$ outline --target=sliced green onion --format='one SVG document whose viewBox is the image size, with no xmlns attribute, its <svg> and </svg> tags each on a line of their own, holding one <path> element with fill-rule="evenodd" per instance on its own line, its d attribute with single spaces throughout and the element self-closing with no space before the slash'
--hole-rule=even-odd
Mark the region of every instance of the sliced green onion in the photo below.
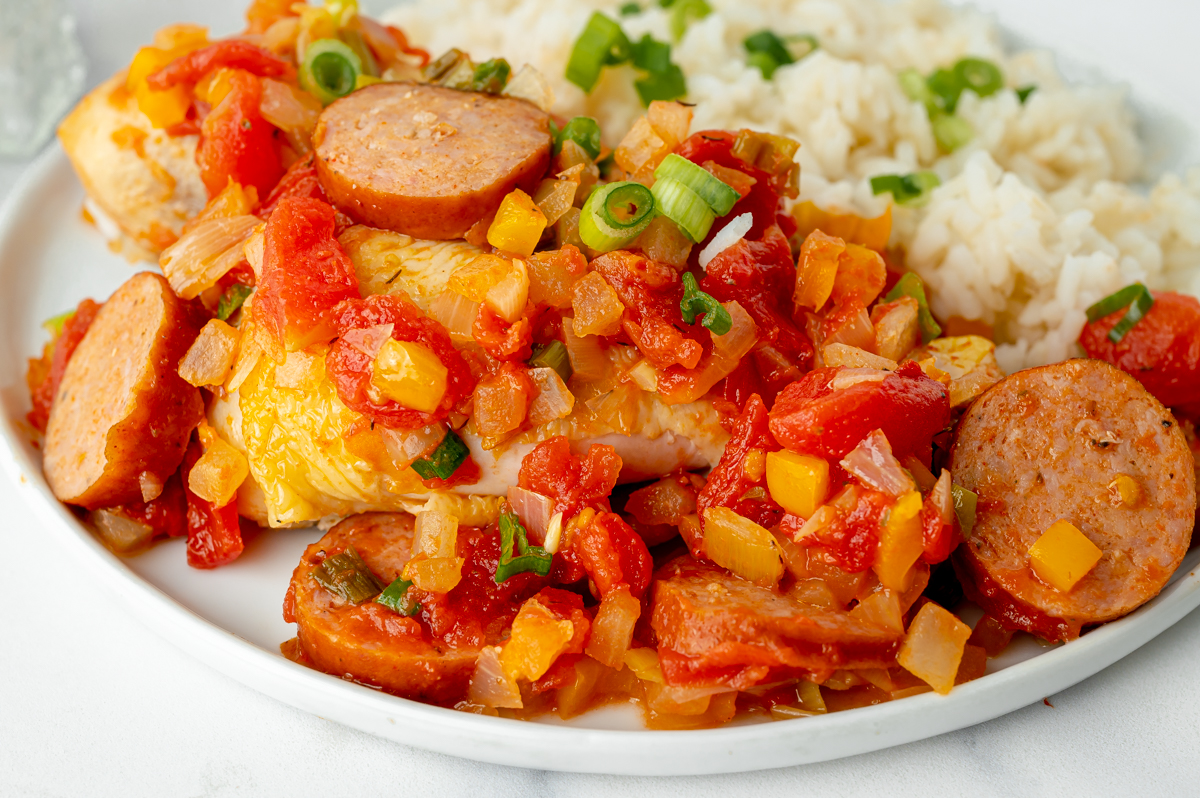
<svg viewBox="0 0 1200 798">
<path fill-rule="evenodd" d="M 784 40 L 769 30 L 762 30 L 750 35 L 744 39 L 743 44 L 748 54 L 761 53 L 767 56 L 778 66 L 792 64 L 795 60 L 785 44 Z"/>
<path fill-rule="evenodd" d="M 567 349 L 563 342 L 555 340 L 546 346 L 535 345 L 533 355 L 527 363 L 532 368 L 551 368 L 557 373 L 564 383 L 568 382 L 573 373 L 569 358 Z"/>
<path fill-rule="evenodd" d="M 747 65 L 758 69 L 765 80 L 771 80 L 777 68 L 781 65 L 768 54 L 764 52 L 752 52 L 747 55 L 746 61 Z"/>
<path fill-rule="evenodd" d="M 622 5 L 618 12 L 621 17 L 637 15 L 642 12 L 641 6 L 635 2 L 630 2 Z"/>
<path fill-rule="evenodd" d="M 511 68 L 508 62 L 502 58 L 497 58 L 481 63 L 475 68 L 470 90 L 494 94 L 499 94 L 507 83 L 511 72 Z"/>
<path fill-rule="evenodd" d="M 970 141 L 974 134 L 973 129 L 967 121 L 952 114 L 939 114 L 932 121 L 933 135 L 940 148 L 947 153 L 953 152 Z"/>
<path fill-rule="evenodd" d="M 932 106 L 934 102 L 932 93 L 925 78 L 915 69 L 906 69 L 898 73 L 897 77 L 902 89 L 910 100 L 923 103 L 928 107 Z"/>
<path fill-rule="evenodd" d="M 600 12 L 594 12 L 583 32 L 574 44 L 565 72 L 565 78 L 589 93 L 594 87 L 604 66 L 625 63 L 631 56 L 631 43 L 617 23 Z"/>
<path fill-rule="evenodd" d="M 685 96 L 687 92 L 686 80 L 682 71 L 678 65 L 672 63 L 665 72 L 650 73 L 644 78 L 635 81 L 635 88 L 643 105 L 648 107 L 651 102 L 675 100 Z"/>
<path fill-rule="evenodd" d="M 712 7 L 704 0 L 675 0 L 670 6 L 669 30 L 674 41 L 679 41 L 683 36 L 690 22 L 700 20 L 712 13 Z"/>
<path fill-rule="evenodd" d="M 655 170 L 656 179 L 669 178 L 679 181 L 698 195 L 707 203 L 717 217 L 727 215 L 741 198 L 737 191 L 702 167 L 676 154 L 672 153 L 667 156 Z"/>
<path fill-rule="evenodd" d="M 956 484 L 951 484 L 951 490 L 954 510 L 964 537 L 971 537 L 976 521 L 977 494 Z"/>
<path fill-rule="evenodd" d="M 885 297 L 885 302 L 895 301 L 903 296 L 910 296 L 918 302 L 919 310 L 918 321 L 922 336 L 922 343 L 926 344 L 940 335 L 942 331 L 940 326 L 930 312 L 924 285 L 920 277 L 914 273 L 910 272 L 903 275 L 893 288 Z"/>
<path fill-rule="evenodd" d="M 411 617 L 417 614 L 421 608 L 420 603 L 414 600 L 409 595 L 409 590 L 413 583 L 400 577 L 395 580 L 375 599 L 376 603 L 383 605 L 404 616 Z"/>
<path fill-rule="evenodd" d="M 59 337 L 64 333 L 65 325 L 76 313 L 74 309 L 59 314 L 44 321 L 42 326 L 54 339 Z"/>
<path fill-rule="evenodd" d="M 819 49 L 819 42 L 815 35 L 809 34 L 795 34 L 784 37 L 784 41 L 790 54 L 793 58 L 793 62 L 801 60 Z"/>
<path fill-rule="evenodd" d="M 650 34 L 646 34 L 632 46 L 632 64 L 637 68 L 653 74 L 665 73 L 670 69 L 671 65 L 670 57 L 671 45 L 654 39 Z"/>
<path fill-rule="evenodd" d="M 361 74 L 371 77 L 379 77 L 381 73 L 374 55 L 362 34 L 358 31 L 344 28 L 337 33 L 339 37 L 359 58 L 362 65 Z"/>
<path fill-rule="evenodd" d="M 653 194 L 660 213 L 669 218 L 681 227 L 693 242 L 699 243 L 706 238 L 715 219 L 714 213 L 706 201 L 680 181 L 670 177 L 657 178 L 653 188 Z"/>
<path fill-rule="evenodd" d="M 312 94 L 325 105 L 352 92 L 356 85 L 357 77 L 363 73 L 362 63 L 358 55 L 342 41 L 332 38 L 315 40 L 305 50 L 304 61 L 299 71 L 299 80 L 302 88 Z"/>
<path fill-rule="evenodd" d="M 227 320 L 243 305 L 246 300 L 254 291 L 254 287 L 240 283 L 235 283 L 226 289 L 219 300 L 217 317 L 223 321 Z"/>
<path fill-rule="evenodd" d="M 580 116 L 572 119 L 562 128 L 555 133 L 555 155 L 560 152 L 565 141 L 572 140 L 581 147 L 593 160 L 599 156 L 601 149 L 601 132 L 598 124 L 594 118 Z"/>
<path fill-rule="evenodd" d="M 1037 90 L 1037 85 L 1029 85 L 1023 87 L 1017 88 L 1015 92 L 1020 103 L 1023 105 L 1031 94 Z"/>
<path fill-rule="evenodd" d="M 962 81 L 953 69 L 938 68 L 927 78 L 926 83 L 933 97 L 936 106 L 947 113 L 954 113 L 959 99 L 964 88 Z"/>
<path fill-rule="evenodd" d="M 609 252 L 620 248 L 635 239 L 648 225 L 653 216 L 656 200 L 650 189 L 640 183 L 625 181 L 597 187 L 588 198 L 581 212 L 579 234 L 584 243 L 592 249 L 601 252 Z"/>
<path fill-rule="evenodd" d="M 872 177 L 870 181 L 871 188 L 874 195 L 890 192 L 895 202 L 900 205 L 918 205 L 927 200 L 930 191 L 940 185 L 941 181 L 936 173 L 929 171 L 923 171 L 904 175 L 883 175 Z"/>
<path fill-rule="evenodd" d="M 700 290 L 694 275 L 686 271 L 682 276 L 684 291 L 680 304 L 683 320 L 689 324 L 695 324 L 697 315 L 703 315 L 702 325 L 716 335 L 724 335 L 732 329 L 732 320 L 730 314 L 714 297 Z"/>
<path fill-rule="evenodd" d="M 1088 308 L 1086 314 L 1089 322 L 1093 323 L 1114 313 L 1128 306 L 1129 310 L 1109 332 L 1107 337 L 1114 343 L 1119 343 L 1124 337 L 1149 311 L 1154 303 L 1154 298 L 1144 284 L 1139 282 L 1126 287 L 1102 299 Z"/>
<path fill-rule="evenodd" d="M 422 77 L 429 82 L 436 82 L 451 72 L 466 56 L 462 51 L 456 48 L 452 48 L 445 53 L 425 66 L 422 70 Z"/>
<path fill-rule="evenodd" d="M 501 550 L 495 576 L 496 585 L 519 573 L 533 572 L 541 576 L 549 575 L 554 556 L 540 546 L 529 546 L 526 531 L 516 514 L 511 512 L 503 512 L 499 518 L 499 529 L 501 536 Z"/>
<path fill-rule="evenodd" d="M 413 461 L 411 466 L 423 480 L 438 479 L 445 480 L 450 478 L 469 456 L 469 449 L 458 435 L 452 430 L 447 430 L 445 437 L 434 451 L 426 457 Z"/>
<path fill-rule="evenodd" d="M 353 547 L 349 547 L 339 554 L 327 558 L 312 571 L 313 579 L 325 589 L 339 596 L 349 603 L 358 605 L 380 594 L 383 587 Z"/>
<path fill-rule="evenodd" d="M 980 97 L 987 97 L 1001 89 L 1004 85 L 1003 76 L 999 68 L 991 62 L 983 59 L 975 58 L 964 58 L 955 63 L 954 72 L 963 88 L 972 90 Z"/>
</svg>

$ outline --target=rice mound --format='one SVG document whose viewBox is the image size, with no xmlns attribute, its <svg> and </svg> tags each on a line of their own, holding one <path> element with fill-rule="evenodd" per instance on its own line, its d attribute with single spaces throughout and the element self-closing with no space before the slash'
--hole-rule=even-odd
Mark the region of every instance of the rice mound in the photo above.
<svg viewBox="0 0 1200 798">
<path fill-rule="evenodd" d="M 895 207 L 891 245 L 907 251 L 907 266 L 928 282 L 936 315 L 982 321 L 995 327 L 1000 365 L 1008 372 L 1081 354 L 1077 342 L 1089 304 L 1134 281 L 1200 296 L 1200 169 L 1160 178 L 1147 194 L 1129 184 L 1144 177 L 1145 155 L 1122 87 L 1067 85 L 1046 52 L 1005 53 L 996 23 L 972 9 L 946 7 L 938 0 L 708 0 L 715 12 L 690 26 L 671 54 L 687 76 L 690 102 L 696 103 L 693 130 L 753 128 L 800 140 L 801 197 L 829 210 L 872 216 L 884 212 L 889 196 L 873 197 L 868 180 L 874 175 L 934 169 L 943 181 L 923 208 Z M 613 146 L 643 111 L 633 87 L 635 74 L 630 67 L 608 68 L 590 96 L 562 77 L 572 46 L 594 9 L 616 17 L 619 3 L 576 0 L 424 0 L 395 9 L 387 17 L 435 55 L 456 46 L 478 60 L 503 56 L 516 66 L 529 62 L 545 75 L 555 90 L 555 113 L 595 116 Z M 969 55 L 993 60 L 1004 73 L 1007 89 L 983 99 L 965 91 L 956 112 L 976 130 L 971 142 L 949 156 L 938 151 L 925 108 L 905 96 L 895 75 L 911 66 L 925 75 Z M 815 34 L 821 48 L 796 64 L 779 68 L 770 82 L 744 60 L 743 38 L 764 27 L 781 34 Z M 632 39 L 647 33 L 669 42 L 668 13 L 647 2 L 643 13 L 618 19 Z M 1032 84 L 1038 89 L 1021 105 L 1013 88 Z"/>
</svg>

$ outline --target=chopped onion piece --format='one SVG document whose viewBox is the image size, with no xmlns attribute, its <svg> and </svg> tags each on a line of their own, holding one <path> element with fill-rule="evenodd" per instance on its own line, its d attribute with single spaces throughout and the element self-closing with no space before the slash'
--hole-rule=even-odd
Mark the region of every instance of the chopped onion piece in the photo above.
<svg viewBox="0 0 1200 798">
<path fill-rule="evenodd" d="M 829 387 L 833 390 L 842 390 L 864 382 L 882 382 L 891 372 L 872 368 L 843 368 L 830 380 Z"/>
<path fill-rule="evenodd" d="M 319 102 L 312 95 L 298 90 L 283 82 L 263 77 L 262 82 L 262 94 L 259 110 L 265 120 L 281 130 L 287 139 L 289 145 L 301 156 L 307 155 L 312 149 L 311 143 L 312 133 L 322 108 Z"/>
<path fill-rule="evenodd" d="M 110 549 L 119 553 L 129 552 L 148 544 L 154 535 L 154 529 L 147 524 L 129 518 L 115 511 L 103 509 L 92 511 L 90 518 L 99 536 Z"/>
<path fill-rule="evenodd" d="M 910 475 L 905 472 L 892 452 L 890 444 L 882 431 L 877 429 L 861 442 L 839 463 L 845 470 L 858 478 L 864 485 L 894 497 L 898 497 L 916 489 L 915 483 Z"/>
<path fill-rule="evenodd" d="M 888 371 L 894 371 L 899 365 L 892 360 L 843 343 L 827 343 L 822 350 L 822 356 L 826 367 L 846 366 L 852 368 L 867 368 Z"/>
<path fill-rule="evenodd" d="M 412 462 L 427 455 L 437 448 L 445 437 L 447 427 L 443 424 L 434 424 L 416 430 L 400 431 L 381 426 L 377 427 L 395 467 L 401 470 L 410 466 Z"/>
<path fill-rule="evenodd" d="M 653 366 L 646 359 L 642 359 L 626 372 L 626 377 L 644 391 L 651 393 L 657 391 L 658 378 L 657 373 Z"/>
<path fill-rule="evenodd" d="M 562 322 L 566 347 L 574 376 L 583 381 L 594 381 L 602 379 L 609 371 L 610 363 L 598 338 L 591 335 L 580 337 L 575 334 L 573 318 L 564 318 Z"/>
<path fill-rule="evenodd" d="M 516 486 L 510 486 L 508 490 L 508 500 L 513 512 L 517 514 L 526 530 L 529 542 L 540 546 L 547 539 L 554 514 L 554 501 L 547 496 Z M 559 520 L 561 532 L 561 516 Z"/>
<path fill-rule="evenodd" d="M 509 273 L 486 292 L 484 302 L 508 323 L 514 323 L 520 319 L 527 303 L 530 284 L 529 275 L 524 261 L 520 259 L 512 259 L 512 268 Z"/>
<path fill-rule="evenodd" d="M 553 225 L 573 206 L 579 182 L 577 177 L 575 180 L 562 180 L 546 179 L 542 181 L 532 199 L 546 217 L 547 225 Z M 581 171 L 582 167 L 578 164 L 575 168 Z"/>
<path fill-rule="evenodd" d="M 447 290 L 440 293 L 430 304 L 429 315 L 445 327 L 454 341 L 459 342 L 473 341 L 472 329 L 474 321 L 478 314 L 479 304 L 456 292 Z"/>
<path fill-rule="evenodd" d="M 211 218 L 200 223 L 184 234 L 177 241 L 162 252 L 159 263 L 173 291 L 183 299 L 190 300 L 214 285 L 227 272 L 244 259 L 243 244 L 262 221 L 251 214 L 238 216 Z"/>
<path fill-rule="evenodd" d="M 937 510 L 939 519 L 944 526 L 951 526 L 955 520 L 954 505 L 952 487 L 952 475 L 949 469 L 943 469 L 932 490 L 929 494 L 929 502 Z"/>
<path fill-rule="evenodd" d="M 576 399 L 555 369 L 547 367 L 529 369 L 529 376 L 540 391 L 529 406 L 527 417 L 530 424 L 536 427 L 567 416 L 571 413 Z"/>
<path fill-rule="evenodd" d="M 218 319 L 213 319 L 208 321 L 179 364 L 178 373 L 185 381 L 197 387 L 219 385 L 223 384 L 233 368 L 242 334 L 237 329 Z"/>
<path fill-rule="evenodd" d="M 823 505 L 808 519 L 793 537 L 794 542 L 798 543 L 807 538 L 834 524 L 840 515 L 837 509 L 829 505 Z"/>
<path fill-rule="evenodd" d="M 519 689 L 515 681 L 506 674 L 500 663 L 500 646 L 489 646 L 482 649 L 477 660 L 476 668 L 471 678 L 468 693 L 468 700 L 472 703 L 494 708 L 523 708 Z"/>
<path fill-rule="evenodd" d="M 423 554 L 430 558 L 454 558 L 457 552 L 457 542 L 458 520 L 452 515 L 433 509 L 428 509 L 416 514 L 412 556 Z"/>
<path fill-rule="evenodd" d="M 563 512 L 557 512 L 551 517 L 546 536 L 542 546 L 549 554 L 555 554 L 560 546 L 563 529 Z"/>
<path fill-rule="evenodd" d="M 555 98 L 554 93 L 548 81 L 539 71 L 527 63 L 510 79 L 501 92 L 501 95 L 526 100 L 545 112 L 549 112 L 554 103 Z"/>
<path fill-rule="evenodd" d="M 593 620 L 585 654 L 612 668 L 621 668 L 632 641 L 635 625 L 641 614 L 641 602 L 632 596 L 627 585 L 621 585 L 604 596 Z"/>
<path fill-rule="evenodd" d="M 362 353 L 373 359 L 377 356 L 383 346 L 392 336 L 394 324 L 386 324 L 365 328 L 353 329 L 346 332 L 342 337 L 345 342 Z"/>
<path fill-rule="evenodd" d="M 709 263 L 722 252 L 738 243 L 749 232 L 753 225 L 753 217 L 751 213 L 745 213 L 736 217 L 726 224 L 699 253 L 699 266 L 706 269 Z"/>
</svg>

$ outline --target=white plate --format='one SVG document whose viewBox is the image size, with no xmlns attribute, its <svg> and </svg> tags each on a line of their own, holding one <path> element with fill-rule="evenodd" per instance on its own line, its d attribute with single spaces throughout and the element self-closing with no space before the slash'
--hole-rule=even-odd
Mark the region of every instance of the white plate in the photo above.
<svg viewBox="0 0 1200 798">
<path fill-rule="evenodd" d="M 186 652 L 243 683 L 301 709 L 398 742 L 488 762 L 556 770 L 647 775 L 724 773 L 822 761 L 910 742 L 982 722 L 1034 702 L 1087 678 L 1148 641 L 1200 604 L 1199 548 L 1190 553 L 1167 590 L 1137 612 L 1064 646 L 1044 649 L 1025 636 L 1002 658 L 990 662 L 988 676 L 957 688 L 948 696 L 925 694 L 886 704 L 818 717 L 687 732 L 642 731 L 631 708 L 601 710 L 567 724 L 522 722 L 469 715 L 399 699 L 304 668 L 279 656 L 278 644 L 294 635 L 293 627 L 283 622 L 280 607 L 292 570 L 315 531 L 275 531 L 255 537 L 237 563 L 208 573 L 187 568 L 181 539 L 167 542 L 136 558 L 119 559 L 104 549 L 51 494 L 41 475 L 39 453 L 30 443 L 23 419 L 29 405 L 23 380 L 27 357 L 39 351 L 45 339 L 41 321 L 75 305 L 83 297 L 105 298 L 133 272 L 125 261 L 107 251 L 98 234 L 81 219 L 82 189 L 57 145 L 35 163 L 0 214 L 0 352 L 0 461 L 61 549 L 122 601 L 132 615 Z M 1176 155 L 1195 139 L 1174 138 Z"/>
</svg>

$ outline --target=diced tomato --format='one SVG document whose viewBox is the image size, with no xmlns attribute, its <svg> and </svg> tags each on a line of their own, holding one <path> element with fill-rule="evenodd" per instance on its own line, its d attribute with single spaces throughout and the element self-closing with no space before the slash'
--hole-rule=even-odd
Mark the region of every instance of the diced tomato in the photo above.
<svg viewBox="0 0 1200 798">
<path fill-rule="evenodd" d="M 328 199 L 318 178 L 312 154 L 296 161 L 279 180 L 256 214 L 264 220 L 268 219 L 280 202 L 287 198 L 306 197 L 328 203 Z"/>
<path fill-rule="evenodd" d="M 266 50 L 239 39 L 228 39 L 193 51 L 173 61 L 147 78 L 149 88 L 159 91 L 165 91 L 177 85 L 196 84 L 212 70 L 223 67 L 244 71 L 259 77 L 281 77 L 287 80 L 295 80 L 295 70 L 289 63 Z"/>
<path fill-rule="evenodd" d="M 367 329 L 381 325 L 393 325 L 392 339 L 399 341 L 417 343 L 430 349 L 447 370 L 446 390 L 438 407 L 432 414 L 406 407 L 393 400 L 377 404 L 368 395 L 374 358 L 339 337 L 326 356 L 326 367 L 342 400 L 348 407 L 389 428 L 401 430 L 415 429 L 445 420 L 449 412 L 472 393 L 476 381 L 465 359 L 453 346 L 445 327 L 425 314 L 415 305 L 402 296 L 374 295 L 364 299 L 356 298 L 343 301 L 332 312 L 336 333 L 341 336 L 354 329 Z"/>
<path fill-rule="evenodd" d="M 490 356 L 499 361 L 526 361 L 532 356 L 533 327 L 530 317 L 526 315 L 511 324 L 507 323 L 485 303 L 480 303 L 479 309 L 472 325 L 472 333 L 475 340 Z"/>
<path fill-rule="evenodd" d="M 1107 337 L 1110 330 L 1124 317 L 1126 308 L 1085 326 L 1079 342 L 1090 357 L 1102 359 L 1122 369 L 1140 381 L 1146 389 L 1168 407 L 1188 409 L 1192 413 L 1200 413 L 1200 299 L 1172 292 L 1152 292 L 1155 301 L 1148 313 L 1128 331 L 1119 343 L 1114 343 Z"/>
<path fill-rule="evenodd" d="M 229 76 L 230 90 L 203 120 L 201 127 L 201 138 L 196 154 L 201 177 L 210 199 L 225 189 L 230 180 L 245 186 L 253 186 L 260 196 L 267 196 L 283 174 L 283 169 L 273 127 L 262 116 L 259 109 L 262 91 L 259 79 L 246 71 L 232 71 Z"/>
<path fill-rule="evenodd" d="M 166 482 L 160 495 L 149 502 L 121 507 L 120 512 L 128 517 L 146 524 L 154 530 L 156 536 L 180 537 L 188 534 L 188 497 L 184 490 L 180 472 L 176 472 Z"/>
<path fill-rule="evenodd" d="M 189 566 L 201 569 L 209 569 L 230 563 L 239 557 L 244 548 L 236 502 L 236 498 L 223 507 L 215 507 L 210 503 L 194 494 L 187 485 L 188 476 L 192 468 L 203 453 L 203 448 L 194 435 L 186 453 L 183 467 L 180 473 L 187 501 L 187 559 Z"/>
<path fill-rule="evenodd" d="M 824 368 L 812 372 L 790 386 L 778 397 L 770 415 L 770 428 L 776 439 L 789 449 L 838 462 L 876 428 L 883 431 L 898 459 L 913 454 L 927 461 L 933 437 L 951 422 L 947 387 L 927 377 L 916 363 L 908 362 L 880 381 L 865 381 L 835 390 L 831 384 L 842 368 Z"/>
<path fill-rule="evenodd" d="M 963 539 L 960 531 L 954 519 L 946 524 L 931 495 L 923 505 L 920 517 L 923 533 L 923 543 L 924 549 L 922 560 L 931 565 L 945 561 Z"/>
<path fill-rule="evenodd" d="M 551 579 L 528 572 L 514 574 L 500 584 L 495 583 L 495 575 L 501 551 L 500 534 L 495 524 L 487 529 L 465 528 L 459 529 L 459 550 L 464 559 L 462 578 L 457 586 L 446 594 L 420 593 L 418 598 L 422 607 L 422 618 L 428 625 L 434 637 L 456 647 L 498 643 L 509 628 L 522 603 L 550 584 Z"/>
<path fill-rule="evenodd" d="M 562 655 L 582 654 L 591 626 L 592 616 L 584 607 L 583 597 L 579 594 L 558 588 L 548 587 L 538 592 L 533 599 L 545 607 L 559 620 L 570 620 L 575 628 L 571 642 Z"/>
<path fill-rule="evenodd" d="M 620 585 L 628 585 L 631 595 L 640 599 L 648 589 L 653 569 L 653 562 L 644 541 L 620 516 L 610 512 L 601 512 L 589 524 L 576 532 L 568 549 L 560 555 L 577 563 L 593 582 L 602 597 Z"/>
<path fill-rule="evenodd" d="M 625 308 L 622 325 L 629 338 L 656 368 L 665 369 L 677 364 L 687 369 L 695 368 L 704 352 L 704 343 L 711 343 L 711 337 L 704 328 L 696 324 L 688 325 L 683 320 L 680 305 L 683 295 L 683 286 L 677 272 L 668 265 L 649 260 L 640 255 L 625 251 L 617 251 L 600 256 L 591 264 L 614 289 Z"/>
<path fill-rule="evenodd" d="M 334 338 L 333 310 L 338 302 L 359 298 L 358 282 L 352 263 L 334 236 L 335 212 L 328 203 L 308 198 L 286 198 L 280 202 L 268 220 L 265 233 L 262 281 L 253 301 L 253 316 L 256 324 L 261 325 L 272 348 L 268 353 L 276 362 L 282 362 L 286 352 L 301 349 L 312 343 Z"/>
<path fill-rule="evenodd" d="M 51 409 L 69 361 L 88 330 L 102 306 L 90 299 L 85 299 L 80 302 L 75 311 L 63 324 L 62 333 L 47 346 L 42 359 L 30 361 L 30 376 L 28 380 L 33 408 L 27 416 L 28 421 L 35 429 L 45 432 Z"/>
<path fill-rule="evenodd" d="M 469 455 L 465 459 L 448 479 L 432 478 L 422 480 L 422 485 L 429 490 L 444 490 L 455 486 L 476 484 L 479 480 L 481 473 L 480 468 L 474 459 Z"/>
<path fill-rule="evenodd" d="M 540 443 L 523 458 L 518 475 L 518 486 L 550 497 L 555 503 L 555 512 L 562 512 L 565 522 L 585 507 L 593 506 L 608 510 L 608 499 L 620 473 L 622 461 L 612 446 L 592 444 L 583 458 L 572 454 L 568 440 L 565 436 L 555 436 Z"/>
<path fill-rule="evenodd" d="M 1006 629 L 1028 632 L 1048 641 L 1068 641 L 1079 637 L 1082 624 L 1078 621 L 1049 616 L 1030 605 L 1017 599 L 992 578 L 984 568 L 975 565 L 973 559 L 961 551 L 952 560 L 954 568 L 967 599 L 982 608 L 986 614 L 994 618 Z"/>
<path fill-rule="evenodd" d="M 837 566 L 850 573 L 860 573 L 871 567 L 875 561 L 880 538 L 880 530 L 883 513 L 894 503 L 890 496 L 871 490 L 864 490 L 859 495 L 853 510 L 847 513 L 835 508 L 836 518 L 832 523 L 817 532 L 813 541 L 805 540 L 805 545 L 816 545 L 823 549 Z M 782 519 L 780 526 L 782 532 L 790 536 L 795 536 L 805 522 L 802 518 L 789 514 Z"/>
<path fill-rule="evenodd" d="M 766 490 L 765 462 L 760 474 L 748 474 L 746 465 L 751 450 L 758 450 L 764 459 L 767 453 L 782 449 L 772 435 L 768 425 L 768 412 L 759 395 L 752 395 L 737 421 L 719 462 L 709 476 L 706 484 L 697 497 L 697 509 L 703 524 L 704 512 L 711 507 L 727 507 L 742 516 L 768 528 L 777 524 L 785 512 L 771 497 Z M 703 540 L 686 540 L 694 556 L 704 557 Z M 760 488 L 763 496 L 749 498 L 744 495 L 753 488 Z"/>
<path fill-rule="evenodd" d="M 677 154 L 701 166 L 708 161 L 712 161 L 723 167 L 739 171 L 754 179 L 754 184 L 749 193 L 737 202 L 725 219 L 731 219 L 748 212 L 753 215 L 754 225 L 746 236 L 747 240 L 756 241 L 763 237 L 768 227 L 781 221 L 779 196 L 770 183 L 771 176 L 765 171 L 745 162 L 733 154 L 733 147 L 738 134 L 730 131 L 706 130 L 692 135 L 675 150 Z M 714 225 L 710 238 L 724 225 Z M 697 256 L 700 246 L 693 249 L 693 257 Z"/>
</svg>

